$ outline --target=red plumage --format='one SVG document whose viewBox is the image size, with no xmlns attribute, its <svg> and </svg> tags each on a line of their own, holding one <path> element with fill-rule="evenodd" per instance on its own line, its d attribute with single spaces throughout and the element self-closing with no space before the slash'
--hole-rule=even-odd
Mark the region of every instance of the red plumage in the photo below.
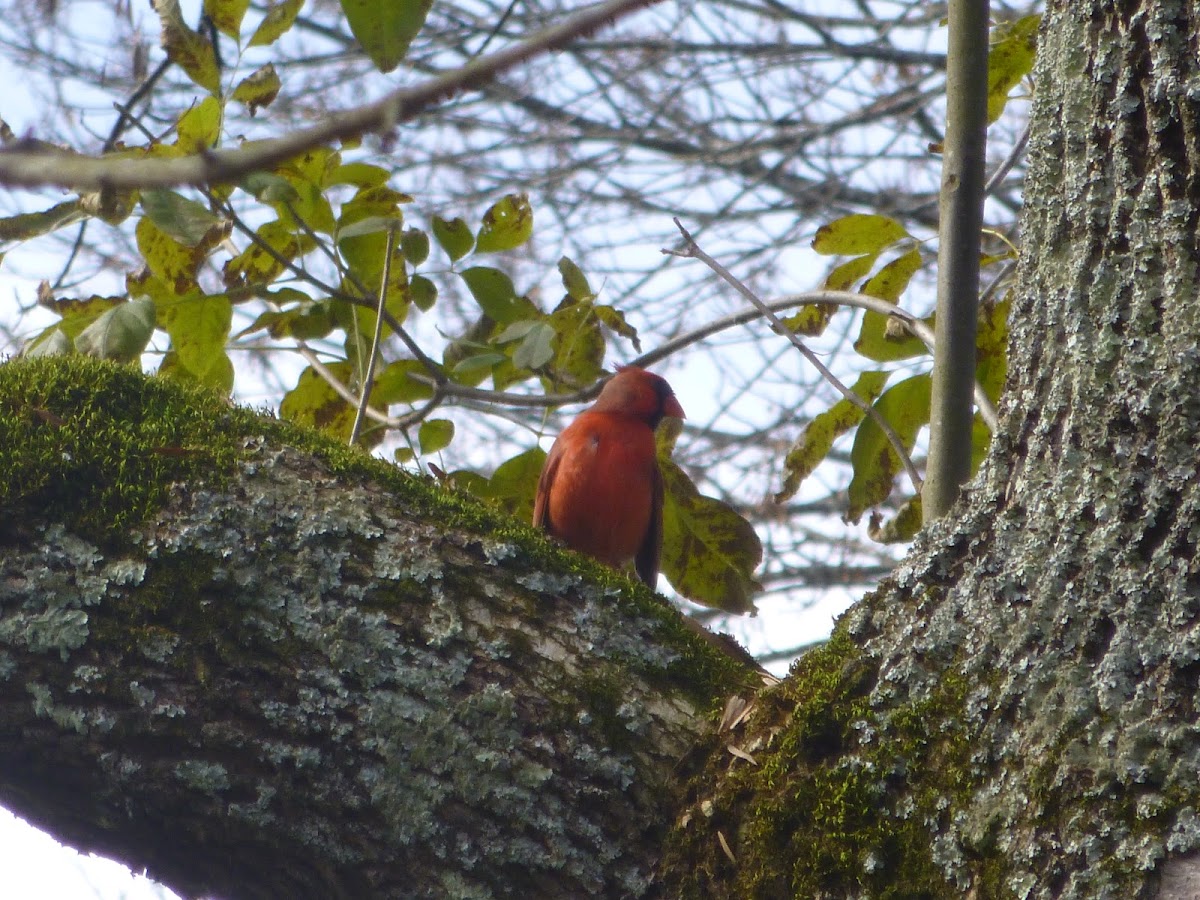
<svg viewBox="0 0 1200 900">
<path fill-rule="evenodd" d="M 666 380 L 637 367 L 623 367 L 604 386 L 596 401 L 563 430 L 552 446 L 539 479 L 533 522 L 571 547 L 619 569 L 633 562 L 640 580 L 653 587 L 657 580 L 662 536 L 662 479 L 656 456 L 654 430 L 664 416 L 684 417 L 683 410 Z"/>
</svg>

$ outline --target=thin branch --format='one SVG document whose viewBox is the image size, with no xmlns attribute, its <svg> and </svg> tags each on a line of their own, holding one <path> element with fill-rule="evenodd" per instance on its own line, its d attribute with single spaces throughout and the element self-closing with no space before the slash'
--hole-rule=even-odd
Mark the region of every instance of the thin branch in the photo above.
<svg viewBox="0 0 1200 900">
<path fill-rule="evenodd" d="M 146 188 L 233 182 L 252 172 L 265 169 L 321 145 L 353 139 L 369 132 L 385 132 L 460 92 L 479 88 L 499 75 L 548 52 L 565 47 L 569 43 L 631 13 L 654 4 L 657 0 L 610 0 L 572 16 L 522 42 L 472 62 L 412 88 L 397 90 L 379 101 L 327 117 L 321 124 L 275 139 L 232 150 L 215 150 L 173 159 L 149 158 L 143 156 L 95 157 L 60 151 L 43 152 L 0 151 L 0 184 L 29 187 L 55 185 L 77 190 L 106 188 Z"/>
<path fill-rule="evenodd" d="M 750 301 L 768 321 L 776 333 L 788 339 L 797 349 L 846 400 L 857 407 L 877 425 L 888 440 L 904 467 L 917 494 L 921 494 L 922 480 L 899 437 L 878 411 L 842 383 L 790 329 L 786 328 L 775 313 L 751 290 L 699 247 L 682 223 L 676 218 L 674 222 L 684 238 L 686 249 L 681 251 L 663 250 L 665 254 L 698 259 Z"/>
<path fill-rule="evenodd" d="M 1030 136 L 1030 128 L 1027 123 L 1019 138 L 1007 156 L 992 174 L 984 187 L 985 196 L 991 195 L 1003 182 L 1006 177 L 1024 153 Z"/>
<path fill-rule="evenodd" d="M 365 374 L 361 381 L 361 395 L 349 441 L 350 445 L 354 445 L 358 439 L 372 389 L 382 334 L 385 306 L 395 244 L 396 228 L 389 224 L 386 235 L 385 256 L 383 261 L 374 332 Z"/>
<path fill-rule="evenodd" d="M 370 408 L 365 411 L 366 417 L 390 429 L 404 429 L 422 420 L 444 401 L 444 395 L 439 392 L 438 387 L 434 384 L 434 394 L 421 408 L 400 417 L 391 416 Z M 308 363 L 315 373 L 325 381 L 348 405 L 357 406 L 360 399 L 322 363 L 316 353 L 301 340 L 297 345 L 296 350 Z"/>
<path fill-rule="evenodd" d="M 865 295 L 841 291 L 821 290 L 788 295 L 763 303 L 765 310 L 755 307 L 715 320 L 699 328 L 677 336 L 633 359 L 630 364 L 643 367 L 653 365 L 692 345 L 726 330 L 803 305 L 828 305 L 853 307 L 873 311 L 897 319 L 933 352 L 933 333 L 920 318 L 886 301 Z M 447 396 L 483 403 L 524 407 L 550 407 L 585 402 L 596 397 L 602 386 L 602 382 L 569 394 L 521 394 L 474 388 L 417 374 L 410 374 L 414 380 L 441 388 Z M 982 387 L 976 384 L 975 396 L 981 417 L 994 433 L 998 425 L 997 412 Z"/>
</svg>

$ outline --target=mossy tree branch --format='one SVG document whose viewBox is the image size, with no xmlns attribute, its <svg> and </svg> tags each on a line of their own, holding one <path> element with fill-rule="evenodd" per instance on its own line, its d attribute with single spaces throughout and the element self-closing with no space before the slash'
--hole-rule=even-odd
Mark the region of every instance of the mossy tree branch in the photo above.
<svg viewBox="0 0 1200 900">
<path fill-rule="evenodd" d="M 0 365 L 0 463 L 13 477 L 0 496 L 0 802 L 75 846 L 116 856 L 186 894 L 249 897 L 637 896 L 646 891 L 673 806 L 673 766 L 710 723 L 726 692 L 747 687 L 749 676 L 692 639 L 674 611 L 631 582 L 554 548 L 528 529 L 365 457 L 128 369 L 75 359 Z"/>
</svg>

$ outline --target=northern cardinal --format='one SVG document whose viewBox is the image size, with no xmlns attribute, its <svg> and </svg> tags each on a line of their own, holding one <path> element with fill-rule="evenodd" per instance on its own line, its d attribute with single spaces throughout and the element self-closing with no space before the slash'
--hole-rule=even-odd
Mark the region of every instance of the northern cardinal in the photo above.
<svg viewBox="0 0 1200 900">
<path fill-rule="evenodd" d="M 533 522 L 572 548 L 618 569 L 633 562 L 640 580 L 653 587 L 657 579 L 661 549 L 663 489 L 656 454 L 654 430 L 664 416 L 684 418 L 684 412 L 667 381 L 638 367 L 624 366 L 604 386 L 596 401 L 559 434 L 549 453 L 539 479 Z"/>
</svg>

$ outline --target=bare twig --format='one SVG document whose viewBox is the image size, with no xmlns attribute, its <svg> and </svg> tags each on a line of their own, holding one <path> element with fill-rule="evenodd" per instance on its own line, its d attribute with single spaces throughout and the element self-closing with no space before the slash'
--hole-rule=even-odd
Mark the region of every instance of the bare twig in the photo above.
<svg viewBox="0 0 1200 900">
<path fill-rule="evenodd" d="M 1006 177 L 1024 153 L 1030 136 L 1030 129 L 1027 123 L 1019 138 L 1007 156 L 989 178 L 984 188 L 984 195 L 991 195 L 1003 182 Z"/>
<path fill-rule="evenodd" d="M 796 295 L 805 303 L 844 305 L 870 310 L 899 320 L 909 332 L 919 339 L 932 354 L 935 348 L 935 336 L 933 331 L 918 317 L 886 301 L 865 295 L 838 291 L 819 291 Z M 995 432 L 998 426 L 998 415 L 994 406 L 981 385 L 976 381 L 974 385 L 974 398 L 982 419 L 991 431 Z"/>
<path fill-rule="evenodd" d="M 350 445 L 356 444 L 360 433 L 364 417 L 372 390 L 384 319 L 385 305 L 395 243 L 396 227 L 389 224 L 386 235 L 385 252 L 382 268 L 381 281 L 378 293 L 378 304 L 374 331 L 366 371 L 361 380 L 361 394 L 349 441 Z"/>
<path fill-rule="evenodd" d="M 822 290 L 788 295 L 764 303 L 765 310 L 755 307 L 715 320 L 701 327 L 677 336 L 632 360 L 631 365 L 650 366 L 713 335 L 766 316 L 809 304 L 845 306 L 874 311 L 901 321 L 932 353 L 933 333 L 920 318 L 886 301 L 865 295 L 841 291 Z M 598 395 L 602 382 L 570 394 L 520 394 L 473 388 L 413 373 L 412 379 L 434 386 L 440 386 L 447 396 L 484 403 L 525 407 L 547 407 L 586 402 Z M 975 397 L 982 419 L 994 433 L 999 419 L 995 408 L 981 387 L 977 383 Z"/>
<path fill-rule="evenodd" d="M 664 249 L 662 253 L 688 258 L 695 258 L 700 260 L 747 299 L 771 325 L 776 333 L 788 339 L 797 349 L 846 400 L 856 406 L 876 424 L 884 434 L 904 467 L 917 494 L 921 493 L 922 481 L 907 451 L 899 437 L 877 410 L 843 384 L 790 329 L 786 328 L 775 313 L 751 290 L 718 262 L 703 251 L 677 217 L 674 221 L 684 239 L 686 247 L 682 251 Z"/>
<path fill-rule="evenodd" d="M 404 429 L 422 420 L 444 401 L 445 397 L 435 384 L 433 396 L 417 410 L 400 417 L 390 416 L 368 407 L 365 413 L 366 417 L 390 429 Z M 295 349 L 306 361 L 316 374 L 323 380 L 349 405 L 358 406 L 359 398 L 323 363 L 314 351 L 301 341 Z"/>
</svg>

